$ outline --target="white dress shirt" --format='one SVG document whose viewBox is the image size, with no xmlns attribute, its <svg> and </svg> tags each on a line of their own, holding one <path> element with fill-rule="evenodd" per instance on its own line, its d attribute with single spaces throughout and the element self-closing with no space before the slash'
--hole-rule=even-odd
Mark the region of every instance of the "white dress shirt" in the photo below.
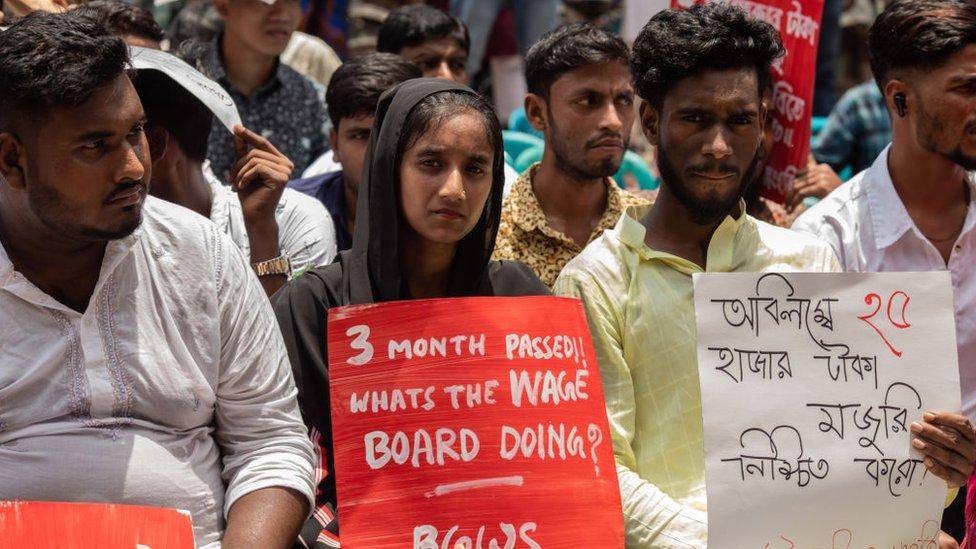
<svg viewBox="0 0 976 549">
<path fill-rule="evenodd" d="M 0 500 L 35 500 L 109 502 L 185 509 L 191 513 L 197 545 L 218 547 L 227 512 L 240 496 L 272 485 L 294 489 L 313 501 L 312 448 L 299 412 L 294 381 L 276 321 L 262 287 L 237 248 L 211 222 L 187 209 L 150 197 L 144 207 L 144 222 L 131 236 L 108 243 L 97 284 L 84 314 L 57 302 L 16 271 L 4 248 L 0 245 Z"/>
<path fill-rule="evenodd" d="M 276 208 L 275 216 L 278 227 L 280 254 L 290 260 L 293 272 L 297 275 L 309 269 L 331 263 L 337 254 L 337 242 L 333 220 L 323 204 L 316 199 L 286 187 Z M 230 187 L 221 183 L 206 164 L 204 173 L 211 186 L 213 197 L 210 218 L 223 232 L 227 234 L 243 253 L 246 258 L 250 259 L 250 244 L 244 221 L 243 210 L 238 196 Z"/>
<path fill-rule="evenodd" d="M 894 187 L 888 168 L 889 145 L 871 167 L 840 187 L 796 220 L 792 229 L 815 235 L 833 247 L 845 271 L 857 272 L 914 271 L 950 270 L 953 286 L 957 344 L 963 408 L 963 414 L 976 422 L 976 209 L 972 201 L 976 196 L 972 178 L 968 180 L 971 200 L 963 228 L 954 245 L 947 265 L 936 248 L 914 224 Z"/>
</svg>

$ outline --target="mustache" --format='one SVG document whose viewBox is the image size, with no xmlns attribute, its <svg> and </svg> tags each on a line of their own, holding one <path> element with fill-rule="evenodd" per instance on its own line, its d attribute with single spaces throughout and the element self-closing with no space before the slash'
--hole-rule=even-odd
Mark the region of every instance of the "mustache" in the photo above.
<svg viewBox="0 0 976 549">
<path fill-rule="evenodd" d="M 145 191 L 147 190 L 147 186 L 143 180 L 139 180 L 117 186 L 105 199 L 105 203 L 107 203 L 122 195 L 130 192 L 136 188 L 140 188 Z"/>
<path fill-rule="evenodd" d="M 585 145 L 586 148 L 592 148 L 598 146 L 599 143 L 611 140 L 618 142 L 622 147 L 626 147 L 628 143 L 623 134 L 614 132 L 605 132 L 587 141 Z"/>
<path fill-rule="evenodd" d="M 740 175 L 740 170 L 735 166 L 723 163 L 702 163 L 702 164 L 690 166 L 684 171 L 687 173 L 703 173 L 705 174 L 716 173 Z"/>
</svg>

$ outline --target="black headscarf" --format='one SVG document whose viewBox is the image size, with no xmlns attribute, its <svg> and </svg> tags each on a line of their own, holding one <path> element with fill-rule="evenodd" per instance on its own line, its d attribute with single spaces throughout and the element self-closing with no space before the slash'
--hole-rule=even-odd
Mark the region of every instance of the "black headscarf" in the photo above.
<svg viewBox="0 0 976 549">
<path fill-rule="evenodd" d="M 398 237 L 401 219 L 397 186 L 400 160 L 398 153 L 404 124 L 412 111 L 429 96 L 441 93 L 455 93 L 476 94 L 470 88 L 447 80 L 423 78 L 405 81 L 384 93 L 378 103 L 359 190 L 354 241 L 349 254 L 342 258 L 349 287 L 349 302 L 355 304 L 381 302 L 405 298 L 400 272 Z M 499 135 L 494 152 L 492 187 L 480 219 L 474 228 L 458 244 L 447 291 L 448 296 L 484 295 L 487 268 L 492 253 L 499 224 L 504 184 L 504 149 Z"/>
<path fill-rule="evenodd" d="M 340 253 L 336 263 L 311 270 L 282 287 L 271 299 L 293 369 L 302 414 L 308 426 L 319 433 L 327 472 L 319 486 L 319 505 L 336 506 L 328 366 L 327 331 L 328 309 L 339 306 L 372 303 L 409 298 L 401 277 L 398 240 L 401 217 L 397 187 L 400 159 L 397 154 L 402 128 L 410 112 L 426 98 L 437 93 L 475 93 L 468 88 L 445 80 L 415 79 L 403 83 L 385 93 L 378 104 L 359 191 L 354 241 L 351 249 Z M 453 263 L 447 295 L 452 297 L 549 295 L 548 289 L 527 266 L 519 262 L 490 260 L 499 223 L 504 181 L 504 154 L 500 138 L 494 154 L 492 187 L 481 217 L 474 229 L 460 241 Z M 312 518 L 302 533 L 302 540 L 314 540 L 321 526 Z M 329 531 L 338 532 L 338 523 L 329 526 Z"/>
</svg>

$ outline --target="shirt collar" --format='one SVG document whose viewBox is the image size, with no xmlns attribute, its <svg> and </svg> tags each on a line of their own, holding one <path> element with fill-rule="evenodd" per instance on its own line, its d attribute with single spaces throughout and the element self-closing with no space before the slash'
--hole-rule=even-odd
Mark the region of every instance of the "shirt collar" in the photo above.
<svg viewBox="0 0 976 549">
<path fill-rule="evenodd" d="M 612 232 L 620 242 L 634 250 L 644 260 L 659 259 L 669 263 L 679 270 L 690 273 L 703 271 L 700 267 L 685 259 L 666 252 L 651 249 L 645 244 L 646 229 L 641 221 L 650 211 L 651 205 L 638 205 L 627 208 Z M 741 200 L 738 207 L 739 217 L 726 216 L 714 233 L 709 243 L 706 260 L 706 267 L 708 272 L 731 272 L 735 267 L 735 238 L 743 227 L 750 223 L 746 210 L 745 202 Z"/>
<path fill-rule="evenodd" d="M 532 182 L 542 163 L 538 161 L 520 175 L 512 187 L 509 200 L 517 207 L 512 210 L 512 222 L 526 232 L 537 230 L 544 232 L 549 230 L 547 218 L 532 188 Z M 601 226 L 605 225 L 609 219 L 616 219 L 624 209 L 622 193 L 612 178 L 607 177 L 604 181 L 608 191 L 606 208 L 601 218 Z"/>
<path fill-rule="evenodd" d="M 894 186 L 889 169 L 888 160 L 891 148 L 890 144 L 878 157 L 865 176 L 865 192 L 875 239 L 876 250 L 881 251 L 897 242 L 907 232 L 918 232 Z M 976 200 L 976 187 L 973 180 L 973 174 L 967 174 L 966 181 L 970 188 L 970 213 L 972 213 L 974 200 Z M 963 232 L 967 232 L 976 221 L 976 217 L 969 214 Z M 919 236 L 924 237 L 919 231 Z"/>
</svg>

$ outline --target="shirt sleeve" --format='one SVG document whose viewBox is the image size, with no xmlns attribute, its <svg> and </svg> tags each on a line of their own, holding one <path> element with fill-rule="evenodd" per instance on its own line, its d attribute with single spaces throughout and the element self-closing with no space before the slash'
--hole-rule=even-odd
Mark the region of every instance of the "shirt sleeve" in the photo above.
<svg viewBox="0 0 976 549">
<path fill-rule="evenodd" d="M 856 109 L 856 105 L 848 96 L 842 98 L 830 114 L 824 127 L 814 143 L 812 152 L 817 161 L 829 164 L 835 172 L 840 172 L 845 167 L 851 163 L 856 146 L 856 139 L 857 129 L 852 126 L 858 122 L 852 111 Z"/>
<path fill-rule="evenodd" d="M 216 258 L 220 315 L 220 370 L 215 408 L 215 437 L 223 457 L 223 479 L 227 488 L 224 505 L 225 516 L 240 497 L 257 490 L 270 487 L 290 488 L 300 493 L 314 505 L 312 447 L 299 411 L 296 389 L 285 348 L 270 305 L 258 280 L 239 251 L 225 235 L 217 235 Z"/>
<path fill-rule="evenodd" d="M 632 378 L 621 347 L 619 315 L 609 293 L 592 279 L 581 280 L 576 273 L 569 275 L 564 271 L 555 284 L 554 291 L 556 295 L 580 299 L 584 307 L 598 359 L 612 439 L 622 499 L 627 548 L 641 548 L 682 549 L 704 547 L 707 536 L 707 518 L 705 513 L 678 503 L 656 486 L 640 477 L 636 470 L 636 460 L 632 445 L 635 436 L 637 411 Z"/>
<path fill-rule="evenodd" d="M 279 240 L 281 253 L 288 257 L 292 266 L 293 276 L 299 276 L 306 270 L 331 263 L 337 254 L 337 242 L 333 220 L 324 206 L 317 200 L 292 190 L 286 190 L 287 198 L 282 200 L 277 220 L 279 228 Z"/>
</svg>

